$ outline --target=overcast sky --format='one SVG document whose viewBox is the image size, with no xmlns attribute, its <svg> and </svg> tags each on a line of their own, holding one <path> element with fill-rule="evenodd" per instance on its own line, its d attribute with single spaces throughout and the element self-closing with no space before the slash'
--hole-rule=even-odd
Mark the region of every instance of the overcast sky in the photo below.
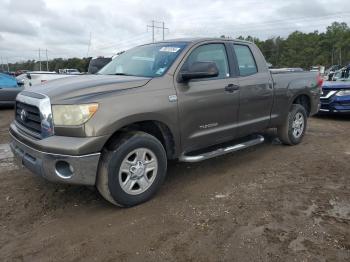
<svg viewBox="0 0 350 262">
<path fill-rule="evenodd" d="M 228 1 L 200 0 L 76 0 L 0 0 L 0 57 L 11 62 L 29 59 L 38 59 L 38 49 L 47 50 L 49 58 L 62 57 L 107 56 L 136 45 L 151 42 L 152 38 L 151 30 L 146 27 L 151 24 L 151 20 L 164 21 L 169 30 L 165 34 L 165 39 L 192 36 L 207 36 L 216 37 L 222 35 L 237 37 L 241 35 L 251 35 L 264 39 L 273 36 L 286 36 L 291 32 L 297 30 L 308 32 L 316 30 L 323 31 L 332 21 L 347 22 L 350 26 L 350 4 L 343 0 L 234 0 Z M 155 31 L 156 40 L 161 40 L 163 31 L 159 29 Z M 88 49 L 90 36 L 91 34 L 91 45 Z M 45 50 L 41 54 L 45 58 Z"/>
</svg>

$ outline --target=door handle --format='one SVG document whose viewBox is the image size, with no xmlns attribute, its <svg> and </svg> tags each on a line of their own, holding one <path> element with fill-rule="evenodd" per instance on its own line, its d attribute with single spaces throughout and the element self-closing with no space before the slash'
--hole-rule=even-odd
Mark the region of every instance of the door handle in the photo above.
<svg viewBox="0 0 350 262">
<path fill-rule="evenodd" d="M 239 90 L 240 87 L 237 85 L 231 84 L 227 84 L 229 85 L 225 86 L 225 91 L 231 93 L 235 92 L 235 91 Z"/>
</svg>

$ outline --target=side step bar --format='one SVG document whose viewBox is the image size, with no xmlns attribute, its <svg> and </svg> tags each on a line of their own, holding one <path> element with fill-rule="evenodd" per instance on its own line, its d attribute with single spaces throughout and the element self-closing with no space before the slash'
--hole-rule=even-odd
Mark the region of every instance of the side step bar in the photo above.
<svg viewBox="0 0 350 262">
<path fill-rule="evenodd" d="M 244 149 L 252 146 L 260 144 L 264 142 L 264 137 L 260 135 L 256 135 L 253 139 L 233 145 L 222 148 L 219 148 L 213 151 L 207 152 L 197 155 L 186 155 L 184 154 L 180 156 L 179 160 L 183 162 L 199 162 L 208 159 L 223 155 L 229 153 Z"/>
</svg>

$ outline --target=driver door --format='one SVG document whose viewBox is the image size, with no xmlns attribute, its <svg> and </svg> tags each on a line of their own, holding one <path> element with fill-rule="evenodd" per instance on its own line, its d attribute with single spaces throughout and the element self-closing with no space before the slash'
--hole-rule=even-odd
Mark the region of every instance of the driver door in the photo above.
<svg viewBox="0 0 350 262">
<path fill-rule="evenodd" d="M 181 139 L 183 152 L 188 152 L 203 148 L 226 141 L 234 138 L 236 134 L 236 128 L 238 116 L 239 100 L 239 90 L 233 90 L 229 88 L 233 86 L 238 86 L 238 80 L 230 76 L 230 71 L 229 62 L 226 50 L 226 45 L 223 43 L 210 43 L 194 47 L 190 53 L 186 58 L 182 68 L 186 67 L 190 64 L 196 62 L 215 62 L 220 74 L 213 78 L 192 79 L 187 82 L 175 82 L 178 97 L 179 119 L 181 134 Z M 180 68 L 178 74 L 182 73 Z"/>
</svg>

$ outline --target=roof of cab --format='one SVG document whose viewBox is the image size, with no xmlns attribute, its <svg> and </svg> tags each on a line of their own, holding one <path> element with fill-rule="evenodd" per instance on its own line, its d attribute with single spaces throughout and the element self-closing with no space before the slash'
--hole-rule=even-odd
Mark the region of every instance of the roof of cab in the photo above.
<svg viewBox="0 0 350 262">
<path fill-rule="evenodd" d="M 181 38 L 173 39 L 158 41 L 155 43 L 161 43 L 178 42 L 196 43 L 210 41 L 230 41 L 242 43 L 247 43 L 251 44 L 253 43 L 248 41 L 237 39 L 219 38 L 210 38 L 199 37 L 195 38 Z"/>
</svg>

